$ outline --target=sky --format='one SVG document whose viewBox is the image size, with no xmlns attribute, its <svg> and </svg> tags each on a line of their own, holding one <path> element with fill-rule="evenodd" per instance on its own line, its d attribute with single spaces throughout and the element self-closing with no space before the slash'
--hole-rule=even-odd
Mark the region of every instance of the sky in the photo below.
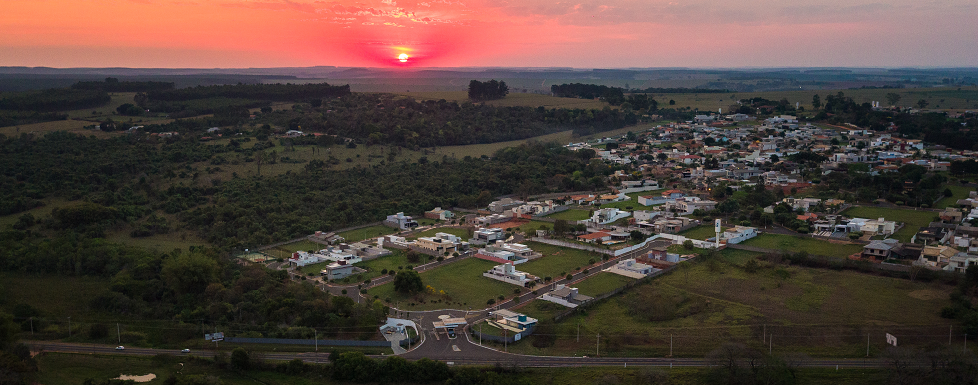
<svg viewBox="0 0 978 385">
<path fill-rule="evenodd" d="M 434 67 L 491 66 L 605 68 L 648 67 L 814 67 L 819 66 L 886 67 L 978 66 L 978 1 L 968 0 L 510 0 L 3 0 L 0 16 L 0 66 L 187 68 L 225 68 L 307 66 Z"/>
</svg>

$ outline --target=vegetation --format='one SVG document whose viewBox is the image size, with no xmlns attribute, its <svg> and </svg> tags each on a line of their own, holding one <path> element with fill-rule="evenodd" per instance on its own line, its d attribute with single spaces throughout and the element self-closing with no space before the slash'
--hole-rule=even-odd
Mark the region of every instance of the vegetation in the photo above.
<svg viewBox="0 0 978 385">
<path fill-rule="evenodd" d="M 143 81 L 120 81 L 116 78 L 109 77 L 102 81 L 81 81 L 76 83 L 71 86 L 72 89 L 87 90 L 100 90 L 108 92 L 143 92 L 169 90 L 174 89 L 175 83 L 171 82 Z"/>
<path fill-rule="evenodd" d="M 581 294 L 594 297 L 607 293 L 624 286 L 630 282 L 634 282 L 634 279 L 622 276 L 617 274 L 607 272 L 603 272 L 586 279 L 574 285 L 578 289 Z"/>
<path fill-rule="evenodd" d="M 568 273 L 574 273 L 579 268 L 583 269 L 588 267 L 591 263 L 601 261 L 604 254 L 599 254 L 582 250 L 555 246 L 532 241 L 524 243 L 535 251 L 544 255 L 543 257 L 523 263 L 517 266 L 519 270 L 535 275 L 542 278 L 549 277 L 559 277 Z"/>
<path fill-rule="evenodd" d="M 424 289 L 420 293 L 412 294 L 407 294 L 396 291 L 393 285 L 383 285 L 369 289 L 369 294 L 403 310 L 432 310 L 449 308 L 460 309 L 482 309 L 490 298 L 494 300 L 501 296 L 511 295 L 516 286 L 481 276 L 483 273 L 491 269 L 496 263 L 475 258 L 466 258 L 420 274 Z"/>
<path fill-rule="evenodd" d="M 910 242 L 911 238 L 916 234 L 920 227 L 924 227 L 928 226 L 930 222 L 937 220 L 938 213 L 934 212 L 877 207 L 871 207 L 863 206 L 848 209 L 842 214 L 852 217 L 868 218 L 871 219 L 882 218 L 904 224 L 902 228 L 895 233 L 892 237 L 902 242 Z"/>
<path fill-rule="evenodd" d="M 591 212 L 586 210 L 570 209 L 566 210 L 547 215 L 546 217 L 558 220 L 575 221 L 586 220 L 591 218 Z"/>
<path fill-rule="evenodd" d="M 469 84 L 468 95 L 469 99 L 475 101 L 481 101 L 501 99 L 505 98 L 509 92 L 509 88 L 504 81 L 491 80 L 486 82 L 481 82 L 477 80 L 471 80 Z"/>
<path fill-rule="evenodd" d="M 797 236 L 774 234 L 762 234 L 741 243 L 742 245 L 793 252 L 803 251 L 811 254 L 818 255 L 833 256 L 843 258 L 862 251 L 863 246 L 840 241 L 829 241 L 821 239 L 796 237 Z"/>
</svg>

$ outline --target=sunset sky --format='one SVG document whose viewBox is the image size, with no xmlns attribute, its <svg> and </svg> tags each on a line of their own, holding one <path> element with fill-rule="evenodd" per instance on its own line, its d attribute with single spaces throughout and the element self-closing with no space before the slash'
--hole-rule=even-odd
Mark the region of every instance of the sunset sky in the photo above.
<svg viewBox="0 0 978 385">
<path fill-rule="evenodd" d="M 0 66 L 103 67 L 261 67 L 321 65 L 395 67 L 502 66 L 620 67 L 907 66 L 978 66 L 978 3 L 974 0 L 584 0 L 561 1 L 541 0 L 132 0 L 3 0 L 0 15 Z M 409 55 L 404 63 L 397 59 L 400 53 Z"/>
</svg>

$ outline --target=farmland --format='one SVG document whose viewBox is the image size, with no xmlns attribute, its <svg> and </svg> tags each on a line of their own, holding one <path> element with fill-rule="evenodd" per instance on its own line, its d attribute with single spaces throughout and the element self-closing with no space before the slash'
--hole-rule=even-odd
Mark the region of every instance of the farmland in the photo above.
<svg viewBox="0 0 978 385">
<path fill-rule="evenodd" d="M 799 237 L 789 235 L 771 234 L 762 234 L 741 243 L 742 245 L 749 246 L 780 250 L 793 253 L 797 252 L 804 251 L 810 254 L 833 256 L 843 258 L 862 251 L 863 245 L 844 243 L 840 241 L 829 241 L 820 239 Z"/>
<path fill-rule="evenodd" d="M 868 219 L 884 218 L 891 221 L 901 222 L 905 225 L 891 237 L 903 242 L 909 242 L 919 229 L 919 227 L 923 227 L 928 226 L 931 221 L 936 221 L 939 213 L 928 211 L 909 210 L 877 207 L 853 207 L 843 212 L 843 214 L 851 217 L 870 218 Z"/>
<path fill-rule="evenodd" d="M 556 334 L 561 336 L 551 348 L 535 348 L 529 342 L 510 346 L 510 353 L 581 355 L 594 351 L 597 333 L 601 334 L 601 352 L 610 355 L 664 356 L 670 353 L 670 335 L 674 342 L 674 356 L 701 356 L 722 342 L 732 340 L 751 345 L 762 345 L 765 332 L 774 334 L 773 351 L 803 351 L 814 356 L 859 357 L 865 355 L 867 332 L 871 337 L 871 354 L 878 354 L 884 347 L 884 331 L 900 335 L 909 346 L 940 342 L 938 337 L 924 337 L 943 329 L 946 344 L 947 321 L 939 317 L 940 309 L 950 303 L 947 294 L 951 287 L 938 283 L 913 283 L 905 280 L 867 275 L 853 272 L 805 268 L 761 261 L 752 273 L 742 266 L 759 254 L 727 249 L 716 260 L 694 263 L 599 303 L 557 325 Z M 546 312 L 528 305 L 528 313 L 546 316 Z M 574 337 L 578 323 L 582 324 L 579 344 Z M 892 309 L 916 309 L 912 312 L 896 312 Z"/>
</svg>

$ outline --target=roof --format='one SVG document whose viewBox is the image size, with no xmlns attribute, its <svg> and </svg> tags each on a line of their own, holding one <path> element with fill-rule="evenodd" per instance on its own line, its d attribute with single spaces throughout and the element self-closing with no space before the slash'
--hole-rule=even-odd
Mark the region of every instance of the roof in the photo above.
<svg viewBox="0 0 978 385">
<path fill-rule="evenodd" d="M 578 238 L 583 239 L 589 240 L 592 239 L 598 239 L 611 236 L 610 235 L 610 234 L 603 232 L 593 232 L 595 233 L 591 233 L 583 235 L 578 236 Z"/>
<path fill-rule="evenodd" d="M 866 248 L 880 250 L 890 250 L 896 246 L 895 242 L 887 242 L 879 240 L 873 240 L 867 245 L 863 247 Z"/>
</svg>

